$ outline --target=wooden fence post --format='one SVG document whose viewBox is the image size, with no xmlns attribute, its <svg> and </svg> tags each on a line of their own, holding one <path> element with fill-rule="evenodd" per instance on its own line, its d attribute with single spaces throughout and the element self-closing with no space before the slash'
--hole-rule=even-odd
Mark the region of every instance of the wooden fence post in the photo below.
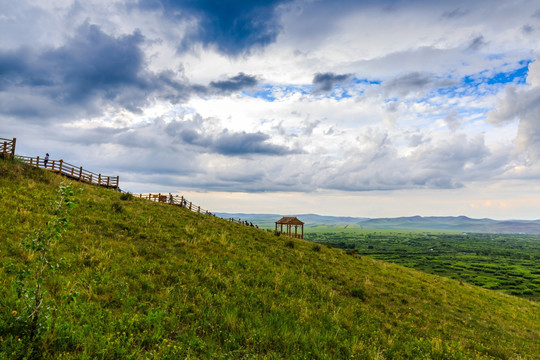
<svg viewBox="0 0 540 360">
<path fill-rule="evenodd" d="M 37 156 L 36 161 L 36 167 L 40 168 L 39 167 L 39 156 Z"/>
<path fill-rule="evenodd" d="M 108 176 L 107 179 L 107 187 L 111 186 L 110 185 L 110 176 Z"/>
<path fill-rule="evenodd" d="M 62 173 L 63 162 L 62 158 L 59 162 L 59 172 L 60 176 Z"/>
<path fill-rule="evenodd" d="M 190 200 L 189 210 L 191 211 L 192 209 L 192 203 Z"/>
<path fill-rule="evenodd" d="M 52 161 L 52 166 L 51 170 L 54 171 L 55 165 L 55 160 Z"/>
<path fill-rule="evenodd" d="M 82 177 L 82 171 L 83 169 L 81 165 L 79 172 L 79 176 L 78 180 L 80 181 Z"/>
<path fill-rule="evenodd" d="M 201 210 L 199 205 L 198 208 L 198 213 L 200 213 L 200 209 Z"/>
<path fill-rule="evenodd" d="M 184 205 L 184 198 L 185 197 L 181 196 L 181 200 L 180 205 L 182 208 Z"/>
<path fill-rule="evenodd" d="M 116 189 L 120 188 L 119 187 L 119 176 L 117 176 L 116 183 Z"/>
<path fill-rule="evenodd" d="M 101 174 L 98 174 L 98 185 L 101 185 Z"/>
<path fill-rule="evenodd" d="M 13 138 L 12 149 L 12 153 L 11 155 L 13 159 L 15 155 L 16 139 L 16 138 Z"/>
<path fill-rule="evenodd" d="M 7 152 L 7 141 L 4 141 L 3 146 L 3 150 L 2 152 L 4 157 L 6 156 Z"/>
</svg>

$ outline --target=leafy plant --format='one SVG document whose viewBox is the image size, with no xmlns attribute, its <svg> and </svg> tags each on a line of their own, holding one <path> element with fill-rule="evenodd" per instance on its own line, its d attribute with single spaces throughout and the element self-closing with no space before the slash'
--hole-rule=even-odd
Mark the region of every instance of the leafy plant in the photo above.
<svg viewBox="0 0 540 360">
<path fill-rule="evenodd" d="M 36 348 L 38 344 L 38 339 L 45 326 L 46 321 L 51 314 L 50 309 L 46 304 L 46 292 L 44 288 L 48 271 L 53 271 L 59 266 L 51 261 L 50 254 L 53 248 L 69 225 L 69 212 L 75 207 L 73 186 L 62 183 L 59 187 L 57 199 L 54 203 L 50 218 L 45 227 L 34 231 L 32 235 L 22 239 L 20 243 L 27 255 L 27 261 L 20 266 L 16 276 L 17 310 L 13 310 L 14 328 L 20 331 L 19 337 L 24 339 L 26 346 L 27 356 L 32 357 L 36 356 Z"/>
</svg>

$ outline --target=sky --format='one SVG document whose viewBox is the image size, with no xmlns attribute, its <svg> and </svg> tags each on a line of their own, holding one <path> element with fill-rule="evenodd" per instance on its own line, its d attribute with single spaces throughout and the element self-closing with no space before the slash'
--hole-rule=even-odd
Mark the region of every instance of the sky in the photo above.
<svg viewBox="0 0 540 360">
<path fill-rule="evenodd" d="M 104 175 L 119 176 L 121 189 L 135 193 L 161 192 L 179 194 L 213 212 L 338 215 L 359 217 L 450 216 L 502 219 L 540 219 L 540 0 L 459 0 L 449 1 L 415 0 L 82 0 L 0 0 L 0 138 L 17 138 L 17 154 L 31 156 L 50 156 Z"/>
</svg>

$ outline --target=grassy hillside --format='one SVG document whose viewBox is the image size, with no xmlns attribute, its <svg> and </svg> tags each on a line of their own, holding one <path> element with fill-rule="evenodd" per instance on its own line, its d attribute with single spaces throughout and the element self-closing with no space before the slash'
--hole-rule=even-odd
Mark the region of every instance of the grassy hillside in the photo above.
<svg viewBox="0 0 540 360">
<path fill-rule="evenodd" d="M 534 359 L 540 352 L 540 306 L 536 303 L 365 257 L 349 256 L 341 250 L 277 236 L 267 232 L 167 205 L 136 199 L 121 201 L 120 194 L 110 190 L 76 184 L 84 191 L 76 196 L 78 203 L 71 216 L 71 226 L 48 254 L 55 271 L 46 270 L 42 285 L 46 290 L 37 336 L 30 343 L 27 322 L 20 318 L 22 302 L 17 295 L 17 270 L 36 261 L 21 245 L 21 240 L 51 219 L 51 203 L 56 197 L 61 178 L 44 171 L 0 160 L 0 358 L 19 359 L 32 348 L 45 359 L 241 359 L 387 359 L 412 358 L 435 359 Z"/>
</svg>

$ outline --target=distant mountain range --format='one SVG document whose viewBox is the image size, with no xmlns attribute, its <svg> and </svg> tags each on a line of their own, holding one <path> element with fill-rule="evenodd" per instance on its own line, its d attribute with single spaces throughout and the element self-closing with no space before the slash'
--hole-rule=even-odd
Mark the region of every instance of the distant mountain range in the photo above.
<svg viewBox="0 0 540 360">
<path fill-rule="evenodd" d="M 300 214 L 295 216 L 305 223 L 305 229 L 320 227 L 336 227 L 399 230 L 433 230 L 490 233 L 509 233 L 540 234 L 540 220 L 510 220 L 474 219 L 464 216 L 450 217 L 424 217 L 420 216 L 389 218 L 333 217 L 335 216 L 324 216 L 312 214 Z M 220 217 L 246 220 L 265 228 L 274 228 L 274 223 L 282 217 L 283 215 L 271 214 L 215 213 Z"/>
</svg>

